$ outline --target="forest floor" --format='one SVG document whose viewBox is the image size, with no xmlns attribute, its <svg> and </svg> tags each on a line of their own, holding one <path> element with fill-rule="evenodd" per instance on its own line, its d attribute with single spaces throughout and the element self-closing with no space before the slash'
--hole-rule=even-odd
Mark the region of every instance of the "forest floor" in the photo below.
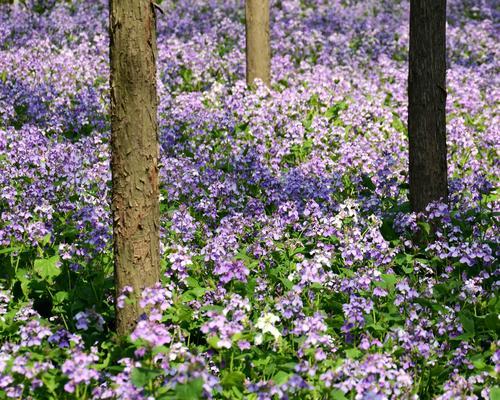
<svg viewBox="0 0 500 400">
<path fill-rule="evenodd" d="M 243 0 L 164 0 L 165 15 L 158 15 L 159 114 L 161 153 L 162 285 L 143 292 L 143 302 L 157 312 L 141 321 L 125 343 L 114 336 L 114 317 L 110 211 L 107 1 L 59 1 L 27 0 L 24 5 L 0 5 L 0 399 L 307 399 L 500 399 L 498 376 L 500 370 L 498 236 L 499 116 L 499 13 L 493 0 L 448 0 L 447 121 L 450 203 L 430 206 L 428 219 L 419 219 L 409 210 L 407 176 L 407 94 L 408 1 L 385 0 L 283 0 L 271 2 L 272 87 L 245 88 L 244 9 Z"/>
</svg>

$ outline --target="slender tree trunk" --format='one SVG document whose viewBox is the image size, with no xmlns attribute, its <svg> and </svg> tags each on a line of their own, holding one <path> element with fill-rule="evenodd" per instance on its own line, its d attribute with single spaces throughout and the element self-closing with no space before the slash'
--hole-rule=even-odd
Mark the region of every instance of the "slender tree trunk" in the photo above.
<svg viewBox="0 0 500 400">
<path fill-rule="evenodd" d="M 431 201 L 446 200 L 448 195 L 447 171 L 446 128 L 446 64 L 445 60 L 446 50 L 446 0 L 410 0 L 410 39 L 409 62 L 409 84 L 408 88 L 409 102 L 408 122 L 409 136 L 409 168 L 410 200 L 413 211 L 422 212 Z"/>
<path fill-rule="evenodd" d="M 255 79 L 260 78 L 268 87 L 270 84 L 271 77 L 270 70 L 270 59 L 271 55 L 270 46 L 269 31 L 270 17 L 269 0 L 246 0 L 246 13 L 245 17 L 246 23 L 246 79 L 248 85 L 252 85 Z"/>
<path fill-rule="evenodd" d="M 111 99 L 112 199 L 115 273 L 117 296 L 127 286 L 134 288 L 133 297 L 138 296 L 143 288 L 152 286 L 159 281 L 159 202 L 158 159 L 159 155 L 157 113 L 156 62 L 157 55 L 156 42 L 156 22 L 153 8 L 149 0 L 110 0 L 110 75 Z M 134 327 L 142 310 L 137 303 L 126 304 L 124 308 L 116 308 L 117 332 L 122 335 L 129 333 Z"/>
</svg>

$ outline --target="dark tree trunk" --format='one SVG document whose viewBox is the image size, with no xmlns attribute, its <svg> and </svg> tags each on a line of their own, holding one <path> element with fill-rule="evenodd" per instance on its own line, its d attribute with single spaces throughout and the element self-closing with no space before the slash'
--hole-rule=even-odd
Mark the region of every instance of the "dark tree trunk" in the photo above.
<svg viewBox="0 0 500 400">
<path fill-rule="evenodd" d="M 246 0 L 246 12 L 245 16 L 246 26 L 246 81 L 249 86 L 253 84 L 255 79 L 260 78 L 268 87 L 270 84 L 271 77 L 270 74 L 270 44 L 269 33 L 270 17 L 269 0 Z"/>
<path fill-rule="evenodd" d="M 423 211 L 430 202 L 440 200 L 447 201 L 448 192 L 447 177 L 446 123 L 446 64 L 445 60 L 446 50 L 446 0 L 410 0 L 410 36 L 408 93 L 409 97 L 408 123 L 409 137 L 409 167 L 410 201 L 413 210 L 417 212 Z"/>
<path fill-rule="evenodd" d="M 111 100 L 112 198 L 115 273 L 117 296 L 125 286 L 133 287 L 133 297 L 137 297 L 143 288 L 153 286 L 160 279 L 159 246 L 159 202 L 158 159 L 159 155 L 157 113 L 156 62 L 157 55 L 156 42 L 156 23 L 154 11 L 150 0 L 110 0 L 110 76 Z M 122 335 L 129 333 L 134 327 L 139 316 L 142 311 L 137 302 L 116 310 L 117 332 Z"/>
</svg>

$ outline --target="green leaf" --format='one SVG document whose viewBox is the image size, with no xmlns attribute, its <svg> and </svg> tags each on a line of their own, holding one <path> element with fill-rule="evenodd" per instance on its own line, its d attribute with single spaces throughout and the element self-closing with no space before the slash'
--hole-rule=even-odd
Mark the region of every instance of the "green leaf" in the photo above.
<svg viewBox="0 0 500 400">
<path fill-rule="evenodd" d="M 293 286 L 293 282 L 289 280 L 286 278 L 280 278 L 281 283 L 282 282 L 285 287 L 286 288 L 290 290 Z"/>
<path fill-rule="evenodd" d="M 289 363 L 280 364 L 280 368 L 287 369 L 285 370 L 295 371 L 295 369 L 297 365 L 297 363 L 291 362 L 287 362 Z"/>
<path fill-rule="evenodd" d="M 161 354 L 165 354 L 169 352 L 169 348 L 166 346 L 160 345 L 162 346 L 155 346 L 152 350 L 152 354 L 155 355 Z"/>
<path fill-rule="evenodd" d="M 240 389 L 244 389 L 244 384 L 245 376 L 242 372 L 238 371 L 234 371 L 228 373 L 224 375 L 221 381 L 221 383 L 224 389 L 230 389 L 234 387 L 236 387 Z"/>
<path fill-rule="evenodd" d="M 488 329 L 493 331 L 494 332 L 498 332 L 500 329 L 500 324 L 499 315 L 495 313 L 489 313 L 485 318 L 485 325 Z"/>
<path fill-rule="evenodd" d="M 403 271 L 407 274 L 409 274 L 413 273 L 414 269 L 413 267 L 409 266 L 402 266 Z"/>
<path fill-rule="evenodd" d="M 431 231 L 431 227 L 429 223 L 422 221 L 417 222 L 417 225 L 420 226 L 427 235 L 430 235 Z"/>
<path fill-rule="evenodd" d="M 232 386 L 232 390 L 233 398 L 236 399 L 244 399 L 243 394 L 235 385 L 233 388 Z"/>
<path fill-rule="evenodd" d="M 335 389 L 330 392 L 330 398 L 334 400 L 348 400 L 345 396 L 345 395 L 342 391 L 338 389 Z"/>
<path fill-rule="evenodd" d="M 54 304 L 60 304 L 64 302 L 69 296 L 68 292 L 64 291 L 58 291 L 54 296 Z"/>
<path fill-rule="evenodd" d="M 386 331 L 387 329 L 387 327 L 385 327 L 378 323 L 371 323 L 366 325 L 367 328 L 371 328 L 375 330 L 376 331 Z"/>
<path fill-rule="evenodd" d="M 394 261 L 397 265 L 402 265 L 410 263 L 412 260 L 412 256 L 408 254 L 402 253 L 400 253 L 395 256 Z"/>
<path fill-rule="evenodd" d="M 387 289 L 391 290 L 395 285 L 397 281 L 397 279 L 396 275 L 392 274 L 382 274 L 381 276 L 383 284 L 381 286 Z"/>
<path fill-rule="evenodd" d="M 488 302 L 488 309 L 494 313 L 500 313 L 500 302 L 496 296 L 493 296 Z"/>
<path fill-rule="evenodd" d="M 34 265 L 34 269 L 37 274 L 44 280 L 51 281 L 61 273 L 61 269 L 57 265 L 59 261 L 59 255 L 54 256 L 46 259 L 39 259 L 35 260 Z"/>
<path fill-rule="evenodd" d="M 448 297 L 449 293 L 449 286 L 444 284 L 438 284 L 433 286 L 433 292 L 434 296 L 441 298 L 441 297 L 445 298 Z"/>
<path fill-rule="evenodd" d="M 246 293 L 249 298 L 252 298 L 257 284 L 256 278 L 250 278 L 247 283 L 246 286 Z"/>
<path fill-rule="evenodd" d="M 244 123 L 237 124 L 235 127 L 235 134 L 237 134 L 241 132 L 245 132 L 248 131 L 249 124 L 248 122 L 244 122 Z"/>
<path fill-rule="evenodd" d="M 263 372 L 264 375 L 274 375 L 275 371 L 276 371 L 276 367 L 274 363 L 270 363 L 266 365 L 265 366 Z"/>
<path fill-rule="evenodd" d="M 21 289 L 24 295 L 24 296 L 28 296 L 30 292 L 30 286 L 31 280 L 27 270 L 23 269 L 24 268 L 19 268 L 16 272 L 16 277 L 19 283 Z"/>
<path fill-rule="evenodd" d="M 474 337 L 474 334 L 472 333 L 467 333 L 467 332 L 458 336 L 450 338 L 451 340 L 456 341 L 465 341 L 470 339 Z"/>
<path fill-rule="evenodd" d="M 162 371 L 161 369 L 151 369 L 141 367 L 132 369 L 131 377 L 132 383 L 138 388 L 142 388 L 148 383 L 153 380 L 157 377 L 161 375 Z"/>
<path fill-rule="evenodd" d="M 220 347 L 218 345 L 220 338 L 217 336 L 211 336 L 206 339 L 208 344 L 213 348 L 216 349 L 220 349 Z"/>
<path fill-rule="evenodd" d="M 175 313 L 172 319 L 175 322 L 191 322 L 193 318 L 193 313 L 192 309 L 182 304 L 178 304 L 175 309 Z"/>
<path fill-rule="evenodd" d="M 198 281 L 194 278 L 192 277 L 188 277 L 186 280 L 187 285 L 192 288 L 196 288 L 200 287 L 200 285 Z"/>
<path fill-rule="evenodd" d="M 401 119 L 396 115 L 393 116 L 393 122 L 392 120 L 391 126 L 399 132 L 405 134 L 407 133 L 407 130 L 405 125 Z"/>
<path fill-rule="evenodd" d="M 205 288 L 199 287 L 195 287 L 197 288 L 193 288 L 191 291 L 197 298 L 202 297 L 207 291 L 207 289 Z"/>
<path fill-rule="evenodd" d="M 383 237 L 386 241 L 391 241 L 395 240 L 399 238 L 395 230 L 394 231 L 393 223 L 392 221 L 388 219 L 384 219 L 380 228 L 380 231 Z"/>
<path fill-rule="evenodd" d="M 340 113 L 340 111 L 342 111 L 348 108 L 348 104 L 346 102 L 342 101 L 338 103 L 337 103 L 328 109 L 325 114 L 325 117 L 329 119 L 329 120 L 333 120 L 337 119 Z"/>
<path fill-rule="evenodd" d="M 291 374 L 284 371 L 278 371 L 273 377 L 272 379 L 275 384 L 280 385 L 284 384 L 285 383 L 289 380 Z"/>
<path fill-rule="evenodd" d="M 482 354 L 476 354 L 470 358 L 470 360 L 476 369 L 480 371 L 484 370 L 486 367 L 487 366 L 485 362 Z"/>
<path fill-rule="evenodd" d="M 394 259 L 395 264 L 401 267 L 404 272 L 408 274 L 410 274 L 414 271 L 413 264 L 413 258 L 412 256 L 408 254 L 400 253 Z"/>
<path fill-rule="evenodd" d="M 44 373 L 41 377 L 42 380 L 46 388 L 53 392 L 57 389 L 58 384 L 56 380 L 56 378 L 52 373 L 48 372 L 49 373 Z"/>
<path fill-rule="evenodd" d="M 362 353 L 359 349 L 355 348 L 350 348 L 352 349 L 346 349 L 345 352 L 346 356 L 351 359 L 355 359 L 359 358 L 362 354 Z"/>
<path fill-rule="evenodd" d="M 376 188 L 375 184 L 374 184 L 369 176 L 365 175 L 363 175 L 362 178 L 362 182 L 363 186 L 371 191 L 374 191 Z"/>
<path fill-rule="evenodd" d="M 469 315 L 465 313 L 461 313 L 459 316 L 460 321 L 464 329 L 465 333 L 470 334 L 474 334 L 475 330 L 475 326 L 474 321 Z"/>
<path fill-rule="evenodd" d="M 51 234 L 49 233 L 48 233 L 43 237 L 42 241 L 42 245 L 45 246 L 50 243 L 51 238 Z"/>
<path fill-rule="evenodd" d="M 177 400 L 193 400 L 200 399 L 202 395 L 203 381 L 201 378 L 199 378 L 185 384 L 175 386 L 175 391 Z"/>
<path fill-rule="evenodd" d="M 490 393 L 490 400 L 500 400 L 500 387 L 498 386 L 494 386 L 496 387 L 491 388 Z"/>
<path fill-rule="evenodd" d="M 430 376 L 438 376 L 445 371 L 445 368 L 441 365 L 437 364 L 439 365 L 434 366 L 430 371 Z"/>
<path fill-rule="evenodd" d="M 15 252 L 21 250 L 21 247 L 8 247 L 6 248 L 0 249 L 0 254 L 6 254 Z"/>
</svg>

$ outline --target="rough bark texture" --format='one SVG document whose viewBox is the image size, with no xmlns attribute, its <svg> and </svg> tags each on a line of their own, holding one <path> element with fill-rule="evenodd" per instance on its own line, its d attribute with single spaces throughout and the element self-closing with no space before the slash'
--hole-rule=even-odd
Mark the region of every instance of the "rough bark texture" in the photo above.
<svg viewBox="0 0 500 400">
<path fill-rule="evenodd" d="M 446 46 L 446 0 L 410 0 L 410 40 L 409 63 L 409 84 L 408 88 L 409 102 L 408 124 L 409 134 L 409 168 L 410 200 L 412 208 L 415 212 L 423 211 L 430 202 L 442 199 L 446 201 L 448 196 L 447 173 L 446 124 L 446 64 L 445 60 Z"/>
<path fill-rule="evenodd" d="M 156 62 L 157 55 L 156 44 L 156 23 L 154 10 L 149 0 L 110 0 L 110 33 L 111 138 L 112 158 L 111 162 L 113 187 L 112 194 L 115 275 L 117 296 L 125 286 L 132 286 L 135 296 L 139 295 L 143 288 L 152 286 L 159 281 L 159 202 L 158 159 L 159 155 L 157 113 Z M 130 332 L 134 327 L 141 310 L 137 304 L 128 304 L 122 309 L 116 308 L 117 333 L 124 335 Z"/>
<path fill-rule="evenodd" d="M 270 13 L 269 0 L 246 0 L 246 75 L 247 84 L 252 85 L 255 79 L 259 77 L 268 87 L 270 84 L 271 77 L 270 70 L 270 59 L 271 55 L 269 33 L 269 18 Z"/>
</svg>

